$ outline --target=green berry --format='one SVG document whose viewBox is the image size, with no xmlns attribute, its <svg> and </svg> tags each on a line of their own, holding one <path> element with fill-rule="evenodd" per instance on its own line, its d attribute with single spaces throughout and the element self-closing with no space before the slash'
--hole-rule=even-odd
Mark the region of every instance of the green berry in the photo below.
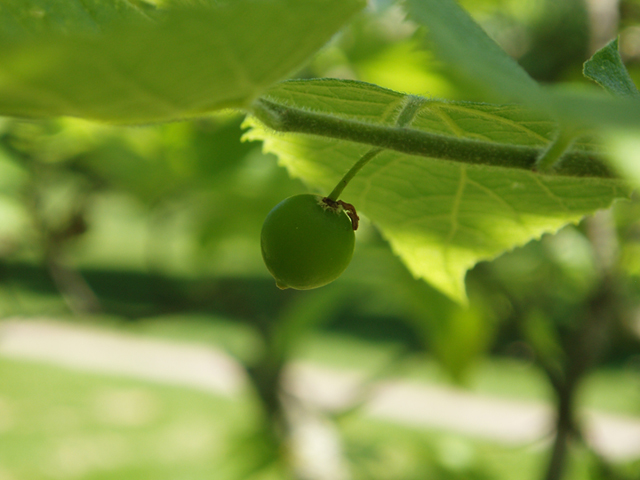
<svg viewBox="0 0 640 480">
<path fill-rule="evenodd" d="M 264 262 L 276 281 L 277 286 L 282 289 L 291 288 L 301 290 L 313 289 L 327 284 L 338 278 L 347 267 L 352 257 L 355 244 L 355 236 L 352 221 L 337 202 L 328 202 L 319 195 L 302 194 L 287 198 L 274 207 L 265 219 L 261 234 L 261 245 Z"/>
</svg>

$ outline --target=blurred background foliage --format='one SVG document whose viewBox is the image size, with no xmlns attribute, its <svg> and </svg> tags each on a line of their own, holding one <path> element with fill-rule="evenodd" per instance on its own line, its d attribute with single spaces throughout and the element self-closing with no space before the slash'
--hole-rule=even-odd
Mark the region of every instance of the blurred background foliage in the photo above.
<svg viewBox="0 0 640 480">
<path fill-rule="evenodd" d="M 542 401 L 557 405 L 561 442 L 574 441 L 565 469 L 556 466 L 559 441 L 547 448 L 505 448 L 449 432 L 417 430 L 365 419 L 356 408 L 335 415 L 331 425 L 338 429 L 351 477 L 357 479 L 640 479 L 640 459 L 608 463 L 581 441 L 577 410 L 586 406 L 640 417 L 640 201 L 636 198 L 491 261 L 480 264 L 466 278 L 470 298 L 469 306 L 458 306 L 424 283 L 413 279 L 366 220 L 359 233 L 353 265 L 336 283 L 315 292 L 278 291 L 260 259 L 259 232 L 265 215 L 279 200 L 306 189 L 290 179 L 273 157 L 261 153 L 259 143 L 242 142 L 242 117 L 234 112 L 204 118 L 202 120 L 125 129 L 64 118 L 41 123 L 3 118 L 0 123 L 0 314 L 4 318 L 52 318 L 193 342 L 204 341 L 225 349 L 245 365 L 256 394 L 232 401 L 176 388 L 69 372 L 64 369 L 0 359 L 0 420 L 10 404 L 21 405 L 14 428 L 0 428 L 0 480 L 35 478 L 325 478 L 305 472 L 283 452 L 283 407 L 278 388 L 283 369 L 293 359 L 367 371 L 374 380 L 380 376 L 452 384 L 469 391 Z M 480 24 L 540 82 L 582 82 L 581 63 L 619 32 L 621 52 L 633 78 L 640 82 L 640 0 L 463 0 Z M 359 79 L 404 92 L 465 99 L 465 92 L 456 91 L 441 72 L 437 61 L 419 47 L 422 33 L 406 21 L 396 2 L 377 0 L 299 73 L 302 78 L 323 76 Z M 135 432 L 128 431 L 126 445 L 108 436 L 128 421 L 118 417 L 117 399 L 154 413 Z M 82 416 L 94 406 L 98 388 L 103 407 L 116 409 L 115 426 Z M 34 462 L 54 438 L 64 438 L 64 453 L 76 459 Z M 80 430 L 100 434 L 103 443 L 83 443 Z M 163 446 L 153 438 L 180 439 L 182 451 Z M 66 415 L 76 420 L 65 423 L 63 435 L 49 423 Z"/>
</svg>

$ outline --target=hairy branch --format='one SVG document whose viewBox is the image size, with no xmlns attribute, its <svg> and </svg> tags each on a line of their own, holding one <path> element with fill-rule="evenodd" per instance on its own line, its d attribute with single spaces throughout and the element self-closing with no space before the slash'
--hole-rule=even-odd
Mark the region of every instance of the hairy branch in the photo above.
<svg viewBox="0 0 640 480">
<path fill-rule="evenodd" d="M 537 171 L 537 163 L 545 148 L 492 142 L 460 138 L 435 134 L 402 126 L 379 125 L 346 119 L 280 104 L 261 97 L 253 104 L 251 113 L 268 127 L 276 131 L 316 135 L 355 142 L 409 154 L 477 165 L 484 165 Z M 615 174 L 610 169 L 602 157 L 596 153 L 574 149 L 566 152 L 548 173 L 567 176 L 584 177 L 615 178 Z"/>
</svg>

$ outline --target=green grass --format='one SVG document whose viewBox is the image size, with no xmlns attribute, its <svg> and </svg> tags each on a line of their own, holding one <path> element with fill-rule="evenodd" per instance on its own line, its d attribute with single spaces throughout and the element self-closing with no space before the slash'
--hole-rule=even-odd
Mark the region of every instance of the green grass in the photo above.
<svg viewBox="0 0 640 480">
<path fill-rule="evenodd" d="M 532 364 L 513 359 L 489 357 L 476 366 L 470 374 L 466 383 L 460 387 L 474 393 L 516 400 L 550 403 L 554 401 L 553 392 L 542 371 Z M 373 373 L 382 371 L 400 353 L 400 346 L 392 343 L 374 343 L 347 336 L 317 332 L 302 342 L 298 350 L 300 359 L 339 369 L 350 369 Z M 616 370 L 600 369 L 586 379 L 580 393 L 579 402 L 581 408 L 590 408 L 617 414 L 640 416 L 640 374 L 631 367 L 622 367 Z M 396 367 L 395 376 L 414 382 L 452 386 L 451 380 L 434 360 L 425 355 L 415 354 Z"/>
<path fill-rule="evenodd" d="M 373 342 L 342 334 L 316 331 L 300 340 L 295 351 L 295 359 L 341 370 L 359 371 L 372 376 L 384 374 L 414 382 L 452 386 L 451 380 L 434 360 L 423 354 L 412 354 L 398 363 L 397 359 L 402 350 L 401 345 L 391 342 Z M 191 315 L 169 315 L 154 317 L 123 323 L 121 319 L 111 317 L 85 318 L 80 322 L 104 327 L 131 334 L 212 346 L 222 349 L 238 359 L 250 359 L 259 346 L 259 340 L 253 330 L 246 323 L 203 314 Z M 554 399 L 552 391 L 543 373 L 532 364 L 512 359 L 493 357 L 480 362 L 470 374 L 467 383 L 459 387 L 474 393 L 522 401 L 552 403 Z M 580 391 L 579 402 L 581 408 L 595 409 L 615 414 L 640 416 L 640 375 L 631 365 L 614 370 L 603 368 L 590 375 L 585 381 Z M 77 318 L 69 321 L 79 322 Z"/>
<path fill-rule="evenodd" d="M 199 391 L 135 380 L 80 372 L 34 362 L 11 360 L 0 357 L 0 480 L 33 480 L 66 479 L 91 480 L 240 480 L 236 474 L 243 465 L 258 460 L 265 447 L 258 437 L 248 442 L 246 438 L 258 418 L 254 399 L 247 393 L 232 399 L 214 396 Z M 542 475 L 549 451 L 546 443 L 513 448 L 442 431 L 406 427 L 355 413 L 340 420 L 339 426 L 354 480 L 538 480 Z M 40 300 L 40 312 L 35 305 L 28 313 L 48 312 L 64 321 L 133 335 L 212 346 L 222 349 L 239 359 L 250 359 L 259 348 L 257 334 L 248 324 L 222 315 L 170 313 L 127 320 L 120 316 L 63 317 L 59 298 L 45 291 L 35 293 L 18 285 L 13 292 L 21 292 L 21 301 Z M 354 370 L 373 375 L 385 371 L 395 377 L 418 383 L 450 385 L 450 380 L 432 359 L 415 352 L 389 370 L 388 366 L 403 348 L 398 341 L 374 341 L 331 331 L 314 331 L 299 341 L 294 358 L 339 370 Z M 475 393 L 525 401 L 550 402 L 553 398 L 544 376 L 531 364 L 503 358 L 489 358 L 474 367 L 464 388 Z M 579 405 L 618 414 L 640 415 L 640 378 L 631 366 L 614 370 L 599 370 L 584 383 Z M 566 480 L 591 480 L 591 460 L 585 451 L 575 450 Z M 254 476 L 250 480 L 286 480 L 275 467 Z M 627 465 L 629 479 L 637 477 L 638 462 Z"/>
<path fill-rule="evenodd" d="M 637 368 L 627 367 L 620 369 L 601 369 L 590 376 L 585 382 L 581 391 L 581 398 L 584 406 L 610 412 L 640 416 L 640 375 Z"/>
<path fill-rule="evenodd" d="M 0 480 L 43 480 L 54 479 L 109 480 L 240 479 L 230 473 L 252 456 L 251 449 L 237 447 L 237 441 L 255 422 L 256 410 L 251 397 L 223 398 L 192 390 L 127 379 L 83 373 L 42 364 L 0 358 Z M 539 480 L 547 458 L 548 444 L 510 448 L 441 431 L 408 428 L 355 414 L 340 423 L 355 480 Z M 130 334 L 220 347 L 239 358 L 249 358 L 257 346 L 255 333 L 244 323 L 204 314 L 192 315 L 175 314 L 151 317 L 130 323 L 119 317 L 87 317 L 82 323 Z M 333 368 L 375 373 L 384 369 L 401 347 L 393 342 L 374 342 L 336 333 L 316 332 L 301 341 L 295 358 Z M 489 359 L 476 367 L 466 387 L 473 392 L 526 401 L 550 401 L 550 392 L 542 374 L 529 364 L 503 359 Z M 640 395 L 638 372 L 623 368 L 615 370 L 602 370 L 591 376 L 582 389 L 581 406 L 616 413 L 639 415 Z M 422 356 L 412 356 L 394 375 L 417 383 L 450 384 L 436 363 Z M 570 473 L 564 480 L 591 480 L 589 456 L 579 450 L 572 458 Z M 284 480 L 273 469 L 252 480 Z M 627 465 L 629 479 L 638 478 L 640 462 Z"/>
<path fill-rule="evenodd" d="M 170 387 L 134 380 L 84 373 L 44 364 L 0 358 L 0 478 L 37 480 L 58 479 L 168 479 L 233 479 L 231 472 L 241 468 L 255 452 L 239 447 L 239 441 L 258 417 L 249 396 L 227 399 L 188 389 Z M 339 423 L 355 479 L 461 479 L 534 480 L 544 455 L 536 448 L 510 449 L 449 434 L 408 428 L 352 414 Z M 254 478 L 283 478 L 272 470 Z"/>
<path fill-rule="evenodd" d="M 94 479 L 173 479 L 178 478 L 201 479 L 222 478 L 217 474 L 224 463 L 229 446 L 235 436 L 250 426 L 255 413 L 247 399 L 226 399 L 191 390 L 159 385 L 133 380 L 82 373 L 48 365 L 0 358 L 0 479 L 29 480 L 71 478 Z"/>
<path fill-rule="evenodd" d="M 490 443 L 471 439 L 461 435 L 438 431 L 429 431 L 400 427 L 391 423 L 360 418 L 352 418 L 342 423 L 347 449 L 351 456 L 357 479 L 389 479 L 478 480 L 482 479 L 537 480 L 545 458 L 545 454 L 535 447 L 508 448 Z"/>
</svg>

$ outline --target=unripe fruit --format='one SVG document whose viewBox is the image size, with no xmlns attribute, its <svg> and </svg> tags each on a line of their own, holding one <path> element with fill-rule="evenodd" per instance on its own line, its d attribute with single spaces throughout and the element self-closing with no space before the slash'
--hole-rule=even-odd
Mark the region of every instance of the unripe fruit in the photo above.
<svg viewBox="0 0 640 480">
<path fill-rule="evenodd" d="M 276 281 L 277 286 L 282 289 L 289 288 L 304 290 L 316 288 L 327 284 L 338 278 L 347 267 L 352 257 L 355 244 L 354 228 L 351 220 L 338 203 L 327 201 L 319 195 L 303 194 L 287 198 L 274 207 L 265 219 L 261 234 L 261 245 L 264 262 Z"/>
</svg>

